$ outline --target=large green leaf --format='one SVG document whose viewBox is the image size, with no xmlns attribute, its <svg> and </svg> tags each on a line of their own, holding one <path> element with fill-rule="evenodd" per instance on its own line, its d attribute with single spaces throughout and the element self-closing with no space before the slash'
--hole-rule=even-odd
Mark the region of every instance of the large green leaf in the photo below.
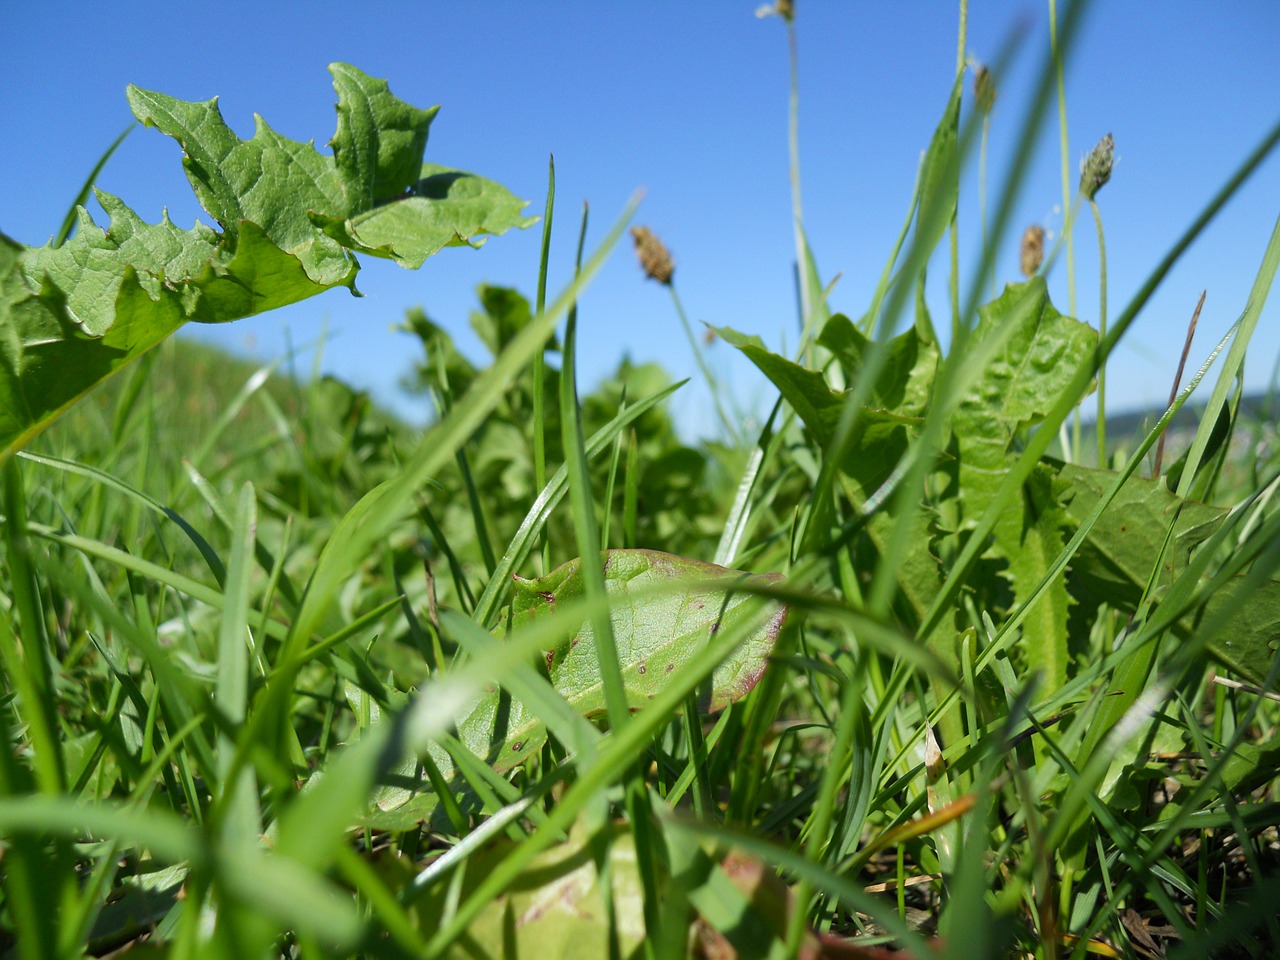
<svg viewBox="0 0 1280 960">
<path fill-rule="evenodd" d="M 603 881 L 597 858 L 602 845 L 576 827 L 569 840 L 538 855 L 506 893 L 488 902 L 468 927 L 466 934 L 443 955 L 448 958 L 488 960 L 546 957 L 588 960 L 607 956 L 640 957 L 646 934 L 643 911 L 642 888 L 633 836 L 620 826 L 610 826 L 607 844 L 608 882 Z M 450 872 L 419 894 L 411 904 L 419 927 L 424 930 L 438 930 L 449 901 L 444 889 L 451 880 L 458 883 L 465 898 L 511 850 L 511 841 L 504 838 L 471 856 L 459 877 Z"/>
<path fill-rule="evenodd" d="M 928 408 L 939 359 L 936 343 L 924 340 L 915 328 L 891 339 L 886 346 L 888 357 L 845 445 L 839 464 L 848 496 L 860 506 L 891 477 Z M 828 449 L 851 391 L 833 391 L 822 372 L 809 369 L 769 350 L 759 339 L 725 328 L 716 329 L 720 336 L 747 356 L 775 384 L 817 442 Z M 942 584 L 937 558 L 930 550 L 935 533 L 932 514 L 920 507 L 907 518 L 912 530 L 895 570 L 899 585 L 912 608 L 921 615 Z M 830 319 L 818 338 L 842 366 L 846 382 L 857 383 L 872 343 L 844 316 L 837 314 Z M 866 531 L 879 550 L 886 548 L 897 518 L 882 510 L 872 515 Z"/>
<path fill-rule="evenodd" d="M 537 220 L 519 215 L 526 203 L 512 196 L 502 185 L 469 173 L 433 164 L 424 164 L 419 178 L 406 194 L 392 203 L 384 204 L 344 220 L 312 214 L 313 221 L 345 246 L 357 251 L 394 260 L 404 266 L 415 268 L 444 247 L 460 245 L 481 246 L 486 234 L 501 234 L 513 227 L 527 227 Z"/>
<path fill-rule="evenodd" d="M 519 214 L 525 204 L 492 181 L 422 161 L 434 108 L 422 111 L 393 97 L 385 83 L 343 63 L 330 66 L 338 96 L 338 125 L 330 156 L 278 134 L 258 117 L 254 136 L 242 142 L 225 123 L 215 100 L 191 103 L 131 86 L 127 97 L 136 118 L 176 139 L 184 150 L 183 164 L 196 195 L 221 229 L 200 225 L 184 231 L 164 217 L 159 224 L 147 224 L 115 196 L 96 194 L 111 221 L 104 231 L 80 208 L 76 235 L 62 246 L 26 247 L 0 234 L 0 461 L 18 449 L 86 391 L 187 322 L 227 322 L 295 302 L 340 285 L 353 289 L 358 266 L 352 251 L 370 252 L 413 268 L 446 245 L 478 244 L 482 237 L 533 223 Z"/>
<path fill-rule="evenodd" d="M 1134 612 L 1153 573 L 1152 565 L 1173 522 L 1171 543 L 1163 556 L 1163 567 L 1155 578 L 1156 600 L 1172 582 L 1185 572 L 1195 550 L 1209 539 L 1227 517 L 1228 509 L 1179 498 L 1160 480 L 1133 477 L 1124 485 L 1091 530 L 1072 564 L 1071 587 L 1073 594 L 1094 604 L 1105 602 L 1121 611 Z M 1194 618 L 1198 621 L 1231 610 L 1226 627 L 1209 642 L 1208 649 L 1216 659 L 1249 681 L 1262 683 L 1280 647 L 1280 582 L 1268 579 L 1245 593 L 1231 585 L 1213 594 Z M 1112 484 L 1113 473 L 1049 461 L 1072 491 L 1065 508 L 1076 524 L 1087 517 Z M 1185 635 L 1193 625 L 1184 621 L 1177 630 Z"/>
<path fill-rule="evenodd" d="M 1083 322 L 1061 315 L 1051 304 L 1043 278 L 1035 277 L 1024 283 L 1008 285 L 1002 295 L 979 310 L 979 322 L 973 333 L 972 349 L 989 355 L 981 373 L 961 399 L 952 421 L 963 516 L 972 522 L 987 512 L 1018 456 L 1013 446 L 1020 431 L 1040 423 L 1069 387 L 1074 372 L 1097 346 L 1097 332 Z M 1024 485 L 1021 501 L 1004 507 L 993 529 L 987 556 L 1005 564 L 1003 575 L 1012 587 L 1015 605 L 1032 595 L 1065 545 L 1068 519 L 1058 500 L 1064 491 L 1049 471 L 1038 468 Z M 1041 594 L 1025 620 L 1023 646 L 1027 667 L 1040 673 L 1047 691 L 1057 690 L 1067 680 L 1069 594 L 1060 576 Z"/>
<path fill-rule="evenodd" d="M 629 708 L 642 710 L 669 679 L 704 651 L 714 634 L 740 620 L 748 594 L 725 593 L 723 583 L 736 579 L 760 585 L 780 582 L 780 574 L 750 575 L 711 564 L 649 550 L 614 550 L 603 553 L 606 588 L 612 601 L 611 620 Z M 456 716 L 457 739 L 463 747 L 501 773 L 529 761 L 547 739 L 547 729 L 540 715 L 496 688 L 472 702 Z M 606 710 L 601 674 L 590 623 L 567 624 L 562 643 L 543 652 L 545 673 L 556 691 L 579 715 L 600 715 Z M 699 710 L 713 713 L 746 695 L 758 682 L 788 611 L 784 605 L 775 605 L 767 621 L 713 673 L 709 688 L 700 693 Z M 543 577 L 529 580 L 517 578 L 509 617 L 504 616 L 494 634 L 502 636 L 538 619 L 556 615 L 557 608 L 585 595 L 580 560 L 573 560 Z M 380 811 L 370 818 L 371 825 L 400 829 L 431 815 L 438 799 L 426 783 L 421 788 L 400 784 L 382 789 L 376 799 Z M 443 747 L 433 745 L 429 755 L 446 780 L 454 777 L 455 761 Z M 651 592 L 665 584 L 679 584 L 679 592 Z M 454 782 L 458 797 L 466 797 L 465 786 Z M 401 772 L 412 777 L 412 768 Z"/>
<path fill-rule="evenodd" d="M 863 407 L 840 464 L 842 470 L 857 483 L 866 498 L 888 478 L 906 448 L 909 431 L 919 426 L 926 401 L 928 380 L 936 368 L 936 349 L 919 341 L 914 329 L 894 339 L 890 345 L 891 361 L 878 380 L 869 404 Z M 724 340 L 739 349 L 775 384 L 814 438 L 823 447 L 830 445 L 850 391 L 833 391 L 820 371 L 809 369 L 769 350 L 758 337 L 744 335 L 727 327 L 715 329 Z M 819 341 L 847 364 L 846 377 L 854 381 L 868 343 L 846 318 L 838 314 L 829 321 Z"/>
<path fill-rule="evenodd" d="M 608 956 L 628 958 L 645 956 L 645 941 L 656 933 L 646 929 L 636 835 L 624 824 L 608 824 L 597 836 L 588 836 L 580 820 L 565 841 L 539 853 L 503 894 L 487 902 L 443 956 L 452 960 L 512 960 L 548 956 L 587 960 Z M 794 893 L 768 864 L 740 847 L 717 852 L 709 840 L 691 842 L 686 834 L 675 834 L 678 839 L 666 838 L 673 863 L 661 863 L 656 880 L 665 908 L 663 922 L 687 925 L 677 936 L 690 944 L 693 956 L 751 959 L 784 956 L 789 921 L 797 909 Z M 464 900 L 512 850 L 513 842 L 504 836 L 472 855 L 462 871 L 440 870 L 409 904 L 421 929 L 438 930 L 450 903 L 449 884 L 459 887 Z M 855 942 L 804 928 L 800 956 L 869 956 L 856 951 Z M 607 858 L 608 882 L 603 881 L 599 864 Z M 674 905 L 683 900 L 693 909 L 681 911 Z"/>
</svg>

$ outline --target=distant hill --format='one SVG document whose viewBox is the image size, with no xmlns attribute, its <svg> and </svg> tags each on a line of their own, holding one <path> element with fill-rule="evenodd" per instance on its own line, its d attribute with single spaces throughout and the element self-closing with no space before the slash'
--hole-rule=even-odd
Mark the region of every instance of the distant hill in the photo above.
<svg viewBox="0 0 1280 960">
<path fill-rule="evenodd" d="M 1107 413 L 1107 432 L 1109 437 L 1140 439 L 1164 412 L 1164 407 L 1157 407 L 1117 414 Z M 1245 395 L 1241 401 L 1241 416 L 1250 419 L 1275 421 L 1280 415 L 1280 396 L 1270 392 Z M 1170 425 L 1170 435 L 1196 430 L 1205 410 L 1205 401 L 1191 401 L 1180 410 Z M 1087 428 L 1092 432 L 1093 423 L 1086 423 Z"/>
</svg>

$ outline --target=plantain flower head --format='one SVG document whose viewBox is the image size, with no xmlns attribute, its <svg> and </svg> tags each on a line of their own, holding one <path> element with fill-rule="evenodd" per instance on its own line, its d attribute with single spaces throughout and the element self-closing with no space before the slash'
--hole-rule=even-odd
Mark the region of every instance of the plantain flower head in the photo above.
<svg viewBox="0 0 1280 960">
<path fill-rule="evenodd" d="M 1108 133 L 1098 143 L 1081 164 L 1081 175 L 1079 191 L 1087 199 L 1092 201 L 1097 193 L 1110 179 L 1113 165 L 1114 153 L 1114 140 L 1112 134 Z"/>
</svg>

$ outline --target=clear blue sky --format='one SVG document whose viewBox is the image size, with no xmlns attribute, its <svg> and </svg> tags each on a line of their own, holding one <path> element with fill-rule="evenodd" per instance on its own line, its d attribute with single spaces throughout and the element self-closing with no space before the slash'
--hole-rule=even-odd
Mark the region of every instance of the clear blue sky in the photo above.
<svg viewBox="0 0 1280 960">
<path fill-rule="evenodd" d="M 786 137 L 787 55 L 783 24 L 755 17 L 756 0 L 446 4 L 76 3 L 52 1 L 0 6 L 8 80 L 0 90 L 0 230 L 30 245 L 46 242 L 100 151 L 132 120 L 123 93 L 128 82 L 194 101 L 217 95 L 231 127 L 247 137 L 256 111 L 284 135 L 324 145 L 335 127 L 328 63 L 341 59 L 388 80 L 394 93 L 417 106 L 440 104 L 426 159 L 490 176 L 542 210 L 548 155 L 554 151 L 558 176 L 552 290 L 569 277 L 581 201 L 591 201 L 593 235 L 599 237 L 638 186 L 647 192 L 636 222 L 650 225 L 675 252 L 677 284 L 691 318 L 758 334 L 775 347 L 796 341 Z M 1072 188 L 1079 160 L 1103 133 L 1115 133 L 1118 160 L 1112 182 L 1098 195 L 1106 227 L 1113 318 L 1185 226 L 1280 115 L 1280 6 L 1272 0 L 1206 4 L 1095 1 L 1067 67 Z M 957 3 L 863 3 L 799 0 L 802 177 L 806 223 L 825 281 L 841 273 L 831 305 L 860 316 L 905 214 L 918 159 L 943 108 L 956 64 Z M 483 280 L 535 292 L 539 229 L 493 239 L 483 250 L 448 249 L 415 273 L 366 257 L 359 280 L 363 300 L 338 291 L 262 317 L 188 332 L 269 359 L 283 353 L 286 327 L 294 344 L 314 341 L 328 324 L 325 368 L 420 418 L 426 401 L 397 399 L 396 383 L 409 366 L 415 342 L 391 330 L 408 306 L 420 304 L 476 357 L 481 352 L 466 323 Z M 1280 208 L 1280 160 L 1272 157 L 1171 275 L 1116 356 L 1110 387 L 1112 409 L 1163 401 L 1195 299 L 1208 288 L 1193 366 L 1240 313 Z M 635 361 L 659 360 L 677 377 L 696 373 L 665 290 L 642 279 L 628 246 L 620 249 L 581 302 L 582 376 L 588 387 L 628 352 Z M 971 3 L 967 50 L 991 60 L 1018 24 L 1026 28 L 1019 55 L 1001 82 L 991 138 L 990 191 L 998 187 L 1035 68 L 1049 46 L 1046 2 Z M 141 128 L 129 137 L 98 180 L 153 222 L 165 206 L 182 227 L 200 216 L 171 140 Z M 1053 114 L 999 260 L 999 282 L 1017 280 L 1017 234 L 1030 222 L 1061 229 L 1059 147 Z M 1097 322 L 1097 255 L 1092 220 L 1084 215 L 1076 232 L 1079 315 Z M 1280 311 L 1272 297 L 1246 369 L 1250 386 L 1265 386 L 1280 348 Z M 748 363 L 719 343 L 710 360 L 750 410 L 768 399 Z M 970 262 L 978 240 L 976 157 L 960 212 L 963 263 Z M 690 432 L 712 428 L 705 391 L 687 387 L 672 403 Z M 1065 272 L 1061 263 L 1050 278 L 1054 301 L 1067 312 Z M 932 264 L 931 286 L 942 292 L 943 256 Z M 945 326 L 945 298 L 931 304 Z"/>
</svg>

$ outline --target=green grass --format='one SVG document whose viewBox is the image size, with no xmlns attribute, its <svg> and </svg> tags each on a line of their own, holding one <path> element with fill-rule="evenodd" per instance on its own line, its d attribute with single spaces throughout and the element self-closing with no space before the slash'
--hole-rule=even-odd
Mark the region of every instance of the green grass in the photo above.
<svg viewBox="0 0 1280 960">
<path fill-rule="evenodd" d="M 411 429 L 338 381 L 290 378 L 291 362 L 261 371 L 191 342 L 168 340 L 83 400 L 4 466 L 0 624 L 5 750 L 0 761 L 0 950 L 31 960 L 130 951 L 173 957 L 640 956 L 812 956 L 819 945 L 891 946 L 918 957 L 1271 956 L 1280 946 L 1275 904 L 1280 819 L 1276 631 L 1280 622 L 1278 460 L 1272 425 L 1234 387 L 1280 257 L 1280 233 L 1263 252 L 1253 297 L 1234 334 L 1188 381 L 1205 404 L 1156 481 L 1148 463 L 1162 427 L 1193 410 L 1187 390 L 1158 422 L 1058 444 L 1099 370 L 1171 265 L 1280 138 L 1272 131 L 1108 324 L 1106 337 L 1055 309 L 1040 278 L 983 296 L 1033 140 L 1061 87 L 1048 56 L 1009 183 L 994 186 L 984 257 L 953 278 L 952 339 L 943 351 L 916 291 L 952 225 L 960 177 L 986 122 L 956 83 L 922 167 L 906 230 L 893 241 L 872 308 L 859 322 L 828 312 L 793 194 L 810 335 L 792 357 L 726 328 L 718 333 L 776 385 L 781 399 L 758 436 L 681 442 L 662 403 L 675 387 L 660 368 L 624 363 L 591 394 L 580 394 L 574 369 L 576 299 L 631 220 L 624 212 L 550 304 L 490 286 L 472 323 L 491 356 L 474 362 L 421 310 L 407 314 L 404 334 L 423 348 L 410 382 L 438 411 L 427 430 Z M 1080 10 L 1073 5 L 1053 42 L 1069 46 Z M 1107 470 L 1081 465 L 1103 441 Z M 669 569 L 641 549 L 684 557 Z"/>
</svg>

